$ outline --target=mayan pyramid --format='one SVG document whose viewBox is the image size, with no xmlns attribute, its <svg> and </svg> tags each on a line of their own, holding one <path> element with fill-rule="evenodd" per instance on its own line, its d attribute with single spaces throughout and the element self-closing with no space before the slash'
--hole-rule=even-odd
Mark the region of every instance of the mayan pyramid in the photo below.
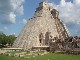
<svg viewBox="0 0 80 60">
<path fill-rule="evenodd" d="M 39 7 L 37 8 L 36 9 L 35 13 L 33 17 L 29 19 L 24 27 L 24 28 L 19 35 L 13 44 L 13 47 L 18 48 L 24 48 L 29 49 L 35 46 L 48 46 L 49 38 L 52 38 L 57 37 L 63 40 L 68 37 L 68 34 L 66 30 L 65 26 L 58 17 L 59 16 L 59 12 L 48 4 L 47 2 L 41 2 L 40 4 L 39 2 Z"/>
</svg>

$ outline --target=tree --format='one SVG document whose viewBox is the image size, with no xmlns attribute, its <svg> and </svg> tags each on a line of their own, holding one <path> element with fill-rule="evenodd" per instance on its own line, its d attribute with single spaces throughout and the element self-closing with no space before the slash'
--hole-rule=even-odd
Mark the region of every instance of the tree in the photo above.
<svg viewBox="0 0 80 60">
<path fill-rule="evenodd" d="M 6 39 L 6 35 L 2 32 L 0 32 L 0 46 L 5 47 L 3 46 L 7 43 Z"/>
<path fill-rule="evenodd" d="M 9 44 L 7 45 L 12 46 L 13 43 L 16 38 L 16 36 L 14 35 L 6 35 L 2 32 L 0 32 L 0 47 L 7 47 L 6 44 Z"/>
<path fill-rule="evenodd" d="M 8 45 L 9 43 L 11 46 L 16 38 L 16 36 L 14 35 L 11 35 L 7 36 Z"/>
</svg>

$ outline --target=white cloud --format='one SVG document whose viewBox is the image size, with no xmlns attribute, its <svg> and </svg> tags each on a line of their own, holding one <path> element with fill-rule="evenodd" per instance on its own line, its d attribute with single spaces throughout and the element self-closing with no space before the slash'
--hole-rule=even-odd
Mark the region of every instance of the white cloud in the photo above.
<svg viewBox="0 0 80 60">
<path fill-rule="evenodd" d="M 51 6 L 53 4 L 54 8 L 57 9 L 59 12 L 61 14 L 59 16 L 61 18 L 61 20 L 63 20 L 65 23 L 73 22 L 73 23 L 78 24 L 80 23 L 80 19 L 79 19 L 80 18 L 80 15 L 79 12 L 80 12 L 80 6 L 75 4 L 75 3 L 67 2 L 65 0 L 61 0 L 61 1 L 59 5 L 55 5 L 53 2 L 52 4 L 50 3 Z M 79 0 L 74 0 L 74 2 Z M 80 0 L 79 1 L 80 1 Z M 78 4 L 78 3 L 77 3 Z M 76 12 L 75 12 L 76 11 Z"/>
<path fill-rule="evenodd" d="M 10 12 L 9 17 L 9 21 L 12 21 L 10 22 L 15 23 L 15 22 L 16 18 L 15 20 L 16 16 L 13 12 Z"/>
<path fill-rule="evenodd" d="M 24 10 L 23 5 L 24 0 L 0 0 L 0 23 L 4 24 L 2 23 L 6 24 L 15 23 L 16 19 L 16 15 L 23 15 L 24 14 Z"/>
<path fill-rule="evenodd" d="M 80 0 L 73 0 L 73 4 L 71 1 L 67 2 L 65 0 L 61 0 L 60 2 L 61 3 L 57 5 L 53 3 L 50 3 L 51 6 L 53 6 L 53 8 L 57 9 L 59 12 L 59 17 L 65 24 L 66 22 L 66 26 L 67 24 L 69 29 L 70 28 L 71 31 L 72 29 L 74 34 L 74 30 L 76 34 L 76 31 L 80 30 L 80 28 L 78 26 L 80 26 Z M 76 26 L 76 29 L 74 28 L 73 27 Z M 71 25 L 71 24 L 75 24 L 72 26 Z"/>
<path fill-rule="evenodd" d="M 21 15 L 22 15 L 24 10 L 23 6 L 23 2 L 26 0 L 11 0 L 10 3 L 10 4 L 15 12 Z"/>
<path fill-rule="evenodd" d="M 23 6 L 21 6 L 16 9 L 16 13 L 20 15 L 23 15 L 24 14 L 23 10 L 24 12 Z"/>
<path fill-rule="evenodd" d="M 27 20 L 25 19 L 23 19 L 23 24 L 26 24 L 27 22 Z"/>
<path fill-rule="evenodd" d="M 79 5 L 80 5 L 80 0 L 73 0 L 74 4 Z"/>
<path fill-rule="evenodd" d="M 6 27 L 3 28 L 4 31 L 8 31 L 8 28 Z"/>
<path fill-rule="evenodd" d="M 11 33 L 8 35 L 16 35 L 16 33 Z"/>
<path fill-rule="evenodd" d="M 4 32 L 9 30 L 8 29 L 7 27 L 6 27 L 4 27 L 0 29 L 0 31 Z"/>
<path fill-rule="evenodd" d="M 9 12 L 5 14 L 1 14 L 0 17 L 0 23 L 4 24 L 2 23 L 7 24 L 15 23 L 16 17 L 16 16 L 13 12 Z"/>
<path fill-rule="evenodd" d="M 65 0 L 61 0 L 60 3 L 61 6 L 65 6 L 66 4 Z"/>
</svg>

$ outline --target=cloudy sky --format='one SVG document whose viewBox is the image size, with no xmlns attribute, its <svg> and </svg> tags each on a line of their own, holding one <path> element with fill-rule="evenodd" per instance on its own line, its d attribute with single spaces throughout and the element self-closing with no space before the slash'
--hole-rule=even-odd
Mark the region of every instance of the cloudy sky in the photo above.
<svg viewBox="0 0 80 60">
<path fill-rule="evenodd" d="M 33 16 L 36 8 L 37 8 L 39 3 L 42 1 L 44 1 L 44 0 L 0 0 L 0 31 L 3 31 L 4 33 L 9 35 L 10 34 L 15 34 L 16 36 L 19 35 L 20 31 L 22 30 L 24 26 L 27 22 L 27 20 Z M 59 13 L 60 16 L 59 16 L 61 20 L 65 23 L 69 31 L 70 35 L 75 35 L 73 36 L 77 35 L 80 36 L 80 0 L 45 0 L 46 1 L 48 1 L 51 6 L 52 6 L 59 11 L 60 15 Z"/>
</svg>

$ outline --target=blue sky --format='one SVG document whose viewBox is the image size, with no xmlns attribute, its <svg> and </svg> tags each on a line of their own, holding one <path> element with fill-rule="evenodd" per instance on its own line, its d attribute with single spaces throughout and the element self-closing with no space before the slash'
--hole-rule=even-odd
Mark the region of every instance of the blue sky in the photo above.
<svg viewBox="0 0 80 60">
<path fill-rule="evenodd" d="M 69 31 L 70 35 L 76 35 L 80 36 L 80 13 L 79 15 L 80 11 L 80 0 L 0 0 L 0 31 L 2 31 L 6 34 L 8 35 L 11 34 L 15 34 L 16 36 L 19 35 L 20 32 L 23 28 L 25 24 L 26 22 L 27 24 L 27 20 L 33 16 L 35 11 L 38 6 L 38 4 L 42 1 L 48 1 L 51 6 L 52 6 L 59 11 L 60 15 L 60 19 L 65 23 Z"/>
</svg>

